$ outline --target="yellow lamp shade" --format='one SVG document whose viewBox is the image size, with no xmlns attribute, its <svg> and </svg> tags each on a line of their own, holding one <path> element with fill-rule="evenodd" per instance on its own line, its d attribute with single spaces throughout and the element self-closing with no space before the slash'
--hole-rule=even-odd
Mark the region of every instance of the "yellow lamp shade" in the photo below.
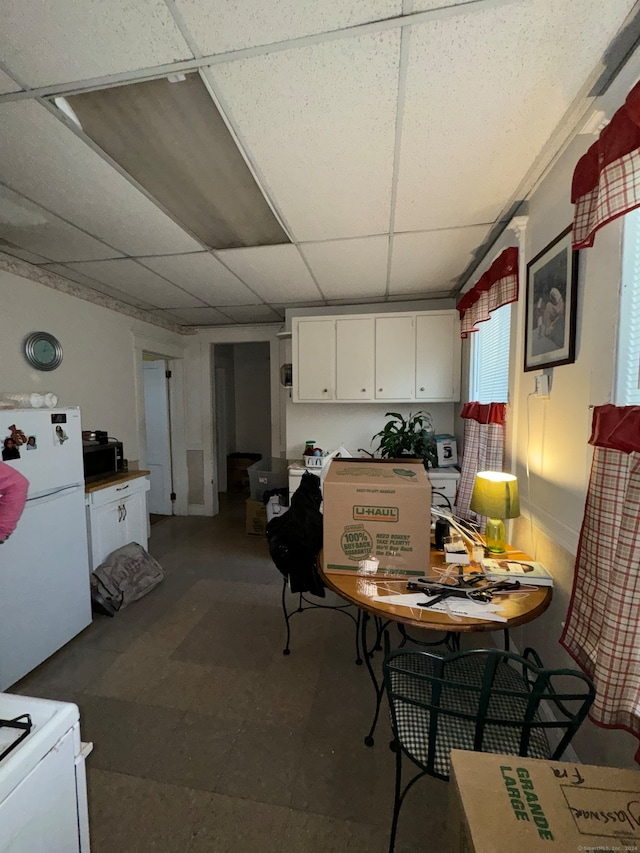
<svg viewBox="0 0 640 853">
<path fill-rule="evenodd" d="M 514 518 L 520 515 L 518 485 L 517 478 L 513 475 L 501 472 L 484 471 L 476 474 L 470 506 L 471 510 L 479 515 L 501 519 Z"/>
</svg>

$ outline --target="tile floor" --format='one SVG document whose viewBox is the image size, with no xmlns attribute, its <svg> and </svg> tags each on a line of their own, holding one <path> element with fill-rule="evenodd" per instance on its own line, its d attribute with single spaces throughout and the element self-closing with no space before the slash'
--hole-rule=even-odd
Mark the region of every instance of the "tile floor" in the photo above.
<svg viewBox="0 0 640 853">
<path fill-rule="evenodd" d="M 355 666 L 354 624 L 342 613 L 310 611 L 292 617 L 291 656 L 282 656 L 285 635 L 281 604 L 282 578 L 268 556 L 266 539 L 245 534 L 243 500 L 227 500 L 223 512 L 216 518 L 171 518 L 153 525 L 149 549 L 165 568 L 166 580 L 144 598 L 113 618 L 98 615 L 83 633 L 13 688 L 12 692 L 76 702 L 80 708 L 83 739 L 95 745 L 87 763 L 92 853 L 382 853 L 387 849 L 393 797 L 394 757 L 387 747 L 390 734 L 386 714 L 380 721 L 374 748 L 363 746 L 373 707 L 373 691 L 365 668 Z M 396 847 L 397 853 L 447 852 L 448 784 L 425 777 L 409 793 L 402 812 Z"/>
</svg>

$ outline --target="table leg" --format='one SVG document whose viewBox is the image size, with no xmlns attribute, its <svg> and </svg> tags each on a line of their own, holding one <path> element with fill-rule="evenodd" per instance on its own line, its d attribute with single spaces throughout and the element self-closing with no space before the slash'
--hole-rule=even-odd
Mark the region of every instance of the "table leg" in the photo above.
<svg viewBox="0 0 640 853">
<path fill-rule="evenodd" d="M 376 699 L 375 711 L 374 716 L 370 730 L 368 734 L 364 739 L 365 745 L 369 747 L 374 746 L 374 734 L 378 719 L 384 690 L 384 682 L 378 680 L 375 672 L 371 663 L 374 651 L 381 648 L 380 641 L 384 628 L 390 622 L 383 623 L 379 618 L 375 617 L 376 629 L 376 634 L 374 642 L 370 652 L 367 642 L 367 627 L 371 617 L 367 611 L 361 611 L 361 644 L 364 660 L 373 685 Z"/>
</svg>

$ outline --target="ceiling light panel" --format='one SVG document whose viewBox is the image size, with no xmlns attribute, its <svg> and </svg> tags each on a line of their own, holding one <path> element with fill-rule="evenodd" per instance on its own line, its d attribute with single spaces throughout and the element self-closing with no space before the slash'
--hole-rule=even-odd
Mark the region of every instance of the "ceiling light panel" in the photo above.
<svg viewBox="0 0 640 853">
<path fill-rule="evenodd" d="M 67 99 L 82 124 L 84 132 L 184 225 L 211 248 L 225 248 L 286 243 L 288 238 L 267 202 L 199 75 L 190 73 L 182 82 L 169 82 L 166 78 L 80 94 Z"/>
<path fill-rule="evenodd" d="M 158 308 L 196 307 L 202 304 L 200 300 L 161 278 L 150 270 L 129 259 L 89 262 L 67 265 L 72 269 L 77 270 L 88 276 L 132 295 Z"/>
<path fill-rule="evenodd" d="M 38 203 L 126 254 L 133 255 L 198 251 L 203 247 L 171 219 L 43 106 L 33 101 L 0 104 L 0 149 L 2 153 L 0 176 L 11 188 Z"/>
<path fill-rule="evenodd" d="M 513 201 L 517 188 L 589 75 L 634 0 L 613 0 L 605 5 L 598 0 L 529 0 L 525 3 L 508 3 L 422 24 L 411 29 L 401 141 L 395 228 L 400 231 L 419 230 L 492 221 Z"/>
<path fill-rule="evenodd" d="M 279 313 L 269 306 L 265 305 L 256 305 L 252 306 L 236 306 L 226 307 L 222 310 L 234 321 L 238 323 L 274 323 L 282 320 L 284 316 L 284 312 Z"/>
<path fill-rule="evenodd" d="M 0 33 L 0 53 L 7 68 L 31 87 L 89 79 L 187 59 L 193 57 L 163 0 L 109 0 L 105 2 L 78 2 L 74 0 L 56 0 L 50 3 L 39 0 L 3 0 Z"/>
<path fill-rule="evenodd" d="M 232 0 L 218 0 L 214 3 L 203 3 L 199 0 L 175 0 L 175 4 L 192 36 L 204 55 L 212 54 L 282 41 L 349 27 L 368 22 L 394 17 L 402 13 L 402 0 L 360 0 L 356 3 L 346 3 L 342 0 L 324 0 L 320 3 L 304 3 L 299 0 L 267 0 L 249 5 Z"/>
<path fill-rule="evenodd" d="M 48 270 L 72 282 L 82 285 L 83 288 L 92 290 L 123 302 L 129 305 L 142 309 L 151 309 L 153 306 L 147 302 L 137 298 L 131 294 L 119 289 L 105 284 L 87 276 L 79 270 L 71 268 L 62 264 L 53 263 L 41 265 L 41 268 Z"/>
<path fill-rule="evenodd" d="M 307 243 L 300 246 L 300 250 L 306 259 L 319 286 L 327 299 L 350 298 L 384 297 L 386 287 L 388 249 L 389 239 L 387 235 L 356 239 L 315 243 Z"/>
<path fill-rule="evenodd" d="M 121 257 L 121 253 L 113 249 L 37 205 L 23 198 L 6 187 L 0 186 L 0 237 L 16 245 L 42 256 L 44 260 L 63 262 L 74 260 L 88 260 Z"/>
<path fill-rule="evenodd" d="M 284 303 L 316 300 L 321 296 L 315 283 L 296 247 L 290 245 L 227 250 L 217 253 L 217 257 L 243 281 L 263 300 L 268 303 L 277 302 Z"/>
<path fill-rule="evenodd" d="M 180 255 L 138 259 L 140 263 L 187 290 L 207 304 L 216 306 L 250 304 L 257 302 L 255 294 L 221 263 L 209 253 L 204 252 L 196 254 Z"/>
<path fill-rule="evenodd" d="M 390 295 L 411 294 L 415 296 L 432 292 L 450 291 L 458 277 L 462 274 L 472 259 L 472 251 L 482 243 L 490 230 L 488 226 L 476 226 L 472 227 L 424 233 L 395 234 L 393 238 L 390 284 Z"/>
<path fill-rule="evenodd" d="M 349 236 L 367 236 L 388 231 L 389 225 L 399 58 L 399 31 L 393 31 L 323 43 L 214 66 L 204 72 L 221 98 L 224 109 L 260 171 L 260 177 L 296 240 L 309 241 Z"/>
</svg>

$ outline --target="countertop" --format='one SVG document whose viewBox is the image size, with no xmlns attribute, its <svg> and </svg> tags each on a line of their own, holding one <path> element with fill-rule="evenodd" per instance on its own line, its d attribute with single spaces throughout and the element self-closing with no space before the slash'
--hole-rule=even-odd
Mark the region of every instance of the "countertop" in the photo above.
<svg viewBox="0 0 640 853">
<path fill-rule="evenodd" d="M 128 481 L 149 475 L 151 471 L 145 470 L 134 470 L 130 471 L 113 474 L 99 480 L 95 480 L 85 485 L 85 493 L 89 493 L 112 486 L 119 483 Z"/>
</svg>

